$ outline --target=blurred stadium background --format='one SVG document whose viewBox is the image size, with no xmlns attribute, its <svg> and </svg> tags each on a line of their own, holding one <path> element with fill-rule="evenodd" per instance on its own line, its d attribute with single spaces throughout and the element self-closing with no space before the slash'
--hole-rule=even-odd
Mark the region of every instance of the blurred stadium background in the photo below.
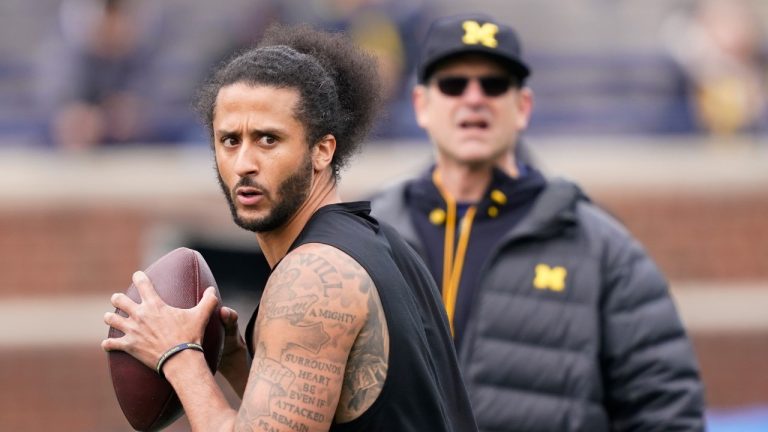
<svg viewBox="0 0 768 432">
<path fill-rule="evenodd" d="M 431 17 L 459 11 L 485 11 L 511 23 L 519 30 L 535 74 L 530 83 L 536 94 L 536 107 L 526 144 L 545 172 L 577 179 L 589 194 L 623 221 L 645 245 L 672 282 L 672 290 L 695 345 L 707 390 L 710 431 L 768 431 L 768 113 L 768 2 L 761 0 L 488 0 L 466 1 L 287 0 L 157 0 L 4 0 L 0 5 L 0 329 L 0 431 L 130 431 L 113 395 L 104 354 L 98 347 L 107 330 L 101 321 L 112 293 L 127 288 L 131 273 L 179 245 L 200 249 L 213 269 L 225 301 L 248 318 L 267 270 L 251 235 L 233 226 L 216 182 L 205 134 L 189 106 L 194 90 L 212 66 L 233 50 L 254 42 L 268 22 L 305 22 L 331 29 L 344 29 L 379 56 L 390 93 L 388 112 L 364 150 L 341 179 L 345 199 L 359 199 L 399 177 L 424 169 L 431 159 L 429 145 L 412 120 L 409 99 L 415 45 Z M 186 431 L 189 425 L 182 419 L 167 430 Z"/>
</svg>

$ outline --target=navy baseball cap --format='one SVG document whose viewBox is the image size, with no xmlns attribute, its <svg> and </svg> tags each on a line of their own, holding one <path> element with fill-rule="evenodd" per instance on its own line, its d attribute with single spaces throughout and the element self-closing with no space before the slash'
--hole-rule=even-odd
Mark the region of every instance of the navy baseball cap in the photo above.
<svg viewBox="0 0 768 432">
<path fill-rule="evenodd" d="M 465 14 L 441 18 L 433 22 L 428 30 L 423 46 L 418 68 L 418 79 L 420 83 L 424 84 L 434 71 L 435 67 L 440 62 L 459 55 L 471 53 L 477 53 L 487 55 L 495 59 L 509 69 L 511 73 L 519 79 L 522 84 L 530 74 L 530 69 L 522 59 L 520 42 L 514 30 L 509 26 L 499 23 L 487 15 L 479 14 Z"/>
</svg>

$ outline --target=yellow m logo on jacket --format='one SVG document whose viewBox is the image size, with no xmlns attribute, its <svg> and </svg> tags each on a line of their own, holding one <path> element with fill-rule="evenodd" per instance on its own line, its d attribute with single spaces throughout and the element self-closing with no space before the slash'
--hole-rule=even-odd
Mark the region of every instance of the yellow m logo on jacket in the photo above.
<svg viewBox="0 0 768 432">
<path fill-rule="evenodd" d="M 497 25 L 490 23 L 486 23 L 481 26 L 477 21 L 470 20 L 462 22 L 462 26 L 465 32 L 464 36 L 462 38 L 462 42 L 468 45 L 474 45 L 481 44 L 490 48 L 497 48 L 498 42 L 496 39 L 496 35 L 499 30 Z"/>
<path fill-rule="evenodd" d="M 535 268 L 535 276 L 533 282 L 534 287 L 538 289 L 548 289 L 559 292 L 563 291 L 565 288 L 565 284 L 567 273 L 567 271 L 564 267 L 560 266 L 551 267 L 545 264 L 538 264 Z"/>
</svg>

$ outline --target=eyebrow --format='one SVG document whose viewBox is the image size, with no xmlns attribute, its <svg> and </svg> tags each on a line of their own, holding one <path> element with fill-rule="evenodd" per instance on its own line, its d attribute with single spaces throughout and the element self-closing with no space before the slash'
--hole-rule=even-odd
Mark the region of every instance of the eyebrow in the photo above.
<svg viewBox="0 0 768 432">
<path fill-rule="evenodd" d="M 248 135 L 253 136 L 263 136 L 267 135 L 281 137 L 285 136 L 284 130 L 279 128 L 272 128 L 269 127 L 265 128 L 252 129 L 248 131 Z M 242 134 L 238 131 L 222 129 L 216 129 L 216 136 L 241 136 Z"/>
</svg>

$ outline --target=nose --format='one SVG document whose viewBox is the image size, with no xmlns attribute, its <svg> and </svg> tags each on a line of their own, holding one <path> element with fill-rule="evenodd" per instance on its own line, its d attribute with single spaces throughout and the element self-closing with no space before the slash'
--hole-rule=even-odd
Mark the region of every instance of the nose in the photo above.
<svg viewBox="0 0 768 432">
<path fill-rule="evenodd" d="M 470 79 L 465 90 L 462 94 L 462 98 L 464 102 L 472 105 L 476 105 L 482 103 L 486 101 L 486 96 L 484 93 L 480 83 L 478 79 Z"/>
<path fill-rule="evenodd" d="M 234 160 L 234 172 L 240 177 L 247 177 L 258 173 L 258 167 L 256 151 L 251 150 L 251 146 L 247 145 L 247 143 L 243 143 L 239 148 Z"/>
</svg>

